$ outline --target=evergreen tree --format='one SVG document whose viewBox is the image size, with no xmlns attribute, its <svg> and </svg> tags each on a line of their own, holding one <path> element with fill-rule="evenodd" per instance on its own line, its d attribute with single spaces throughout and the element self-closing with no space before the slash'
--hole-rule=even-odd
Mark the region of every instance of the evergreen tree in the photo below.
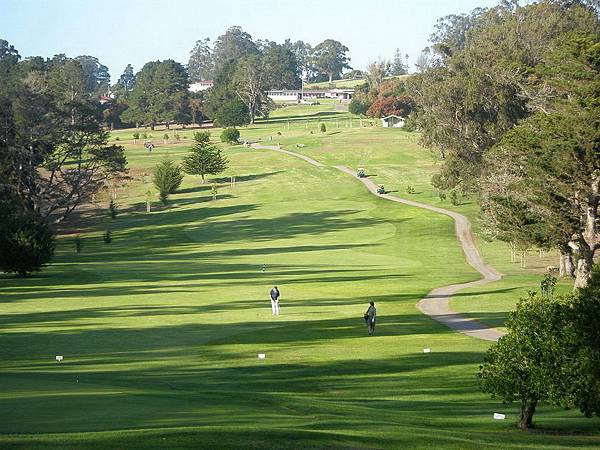
<svg viewBox="0 0 600 450">
<path fill-rule="evenodd" d="M 191 150 L 189 155 L 185 157 L 182 163 L 182 168 L 187 174 L 194 175 L 201 175 L 203 184 L 205 181 L 205 175 L 215 175 L 224 171 L 228 166 L 228 161 L 226 157 L 222 156 L 221 151 L 218 147 L 210 143 L 210 134 L 207 132 L 196 132 L 194 135 L 195 143 Z"/>
</svg>

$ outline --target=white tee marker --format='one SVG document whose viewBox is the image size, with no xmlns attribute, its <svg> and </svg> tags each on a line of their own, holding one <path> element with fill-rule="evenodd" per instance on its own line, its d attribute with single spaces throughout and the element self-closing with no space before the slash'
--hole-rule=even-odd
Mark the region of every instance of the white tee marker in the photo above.
<svg viewBox="0 0 600 450">
<path fill-rule="evenodd" d="M 428 347 L 425 347 L 423 351 L 423 353 L 430 353 L 431 351 L 432 350 Z"/>
<path fill-rule="evenodd" d="M 505 418 L 505 414 L 495 413 L 493 415 L 493 419 L 496 420 L 504 420 Z"/>
<path fill-rule="evenodd" d="M 267 356 L 263 353 L 259 353 L 258 355 L 258 359 L 265 359 L 266 357 Z"/>
<path fill-rule="evenodd" d="M 55 357 L 56 361 L 61 362 L 63 360 L 63 356 L 59 355 L 58 355 Z"/>
</svg>

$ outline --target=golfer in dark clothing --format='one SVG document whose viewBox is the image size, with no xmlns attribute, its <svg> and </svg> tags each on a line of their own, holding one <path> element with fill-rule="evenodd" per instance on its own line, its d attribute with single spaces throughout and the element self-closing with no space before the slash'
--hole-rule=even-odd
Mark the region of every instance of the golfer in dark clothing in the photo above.
<svg viewBox="0 0 600 450">
<path fill-rule="evenodd" d="M 365 319 L 367 323 L 369 336 L 374 334 L 374 333 L 376 318 L 376 308 L 373 301 L 372 302 L 371 300 L 370 305 L 365 314 Z"/>
<path fill-rule="evenodd" d="M 276 285 L 271 289 L 270 294 L 272 309 L 272 315 L 279 315 L 280 311 L 279 304 L 279 299 L 280 293 Z"/>
</svg>

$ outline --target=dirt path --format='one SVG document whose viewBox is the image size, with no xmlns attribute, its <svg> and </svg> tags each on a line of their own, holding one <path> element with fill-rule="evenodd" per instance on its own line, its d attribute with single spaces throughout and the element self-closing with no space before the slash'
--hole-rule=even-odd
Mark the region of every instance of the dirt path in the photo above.
<svg viewBox="0 0 600 450">
<path fill-rule="evenodd" d="M 466 217 L 461 214 L 441 208 L 409 200 L 402 199 L 389 194 L 377 194 L 378 185 L 368 178 L 357 179 L 366 186 L 371 193 L 384 199 L 428 210 L 451 217 L 455 222 L 455 231 L 464 252 L 467 262 L 484 277 L 477 281 L 445 286 L 433 290 L 417 303 L 417 308 L 422 312 L 450 328 L 472 337 L 490 341 L 496 341 L 505 334 L 498 329 L 489 327 L 482 323 L 464 316 L 450 309 L 450 297 L 458 291 L 467 288 L 479 286 L 499 280 L 502 275 L 492 267 L 486 264 L 476 247 L 474 234 L 471 229 L 470 223 Z M 252 148 L 272 150 L 300 158 L 317 167 L 324 167 L 324 165 L 313 159 L 304 155 L 282 149 L 278 146 L 264 146 L 253 143 Z M 344 166 L 335 166 L 335 168 L 356 178 L 356 171 Z"/>
</svg>

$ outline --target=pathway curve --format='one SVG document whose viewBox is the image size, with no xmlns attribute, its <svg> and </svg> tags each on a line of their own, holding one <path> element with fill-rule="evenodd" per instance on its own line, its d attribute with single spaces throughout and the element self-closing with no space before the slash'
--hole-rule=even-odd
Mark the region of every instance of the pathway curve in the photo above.
<svg viewBox="0 0 600 450">
<path fill-rule="evenodd" d="M 499 280 L 502 275 L 492 267 L 485 263 L 476 246 L 474 234 L 471 229 L 470 223 L 466 217 L 453 211 L 401 198 L 388 194 L 377 194 L 378 185 L 368 178 L 356 178 L 365 185 L 372 194 L 388 200 L 428 210 L 449 216 L 455 221 L 455 231 L 459 240 L 468 263 L 484 277 L 480 280 L 464 283 L 445 286 L 431 290 L 417 305 L 417 309 L 450 328 L 472 337 L 490 341 L 496 341 L 505 334 L 498 329 L 489 327 L 480 322 L 457 313 L 450 308 L 450 297 L 461 289 L 479 286 Z M 325 167 L 322 163 L 304 155 L 282 149 L 278 146 L 264 146 L 253 143 L 252 148 L 273 150 L 300 158 L 317 167 Z M 336 169 L 356 177 L 356 172 L 345 166 L 335 166 Z"/>
</svg>

